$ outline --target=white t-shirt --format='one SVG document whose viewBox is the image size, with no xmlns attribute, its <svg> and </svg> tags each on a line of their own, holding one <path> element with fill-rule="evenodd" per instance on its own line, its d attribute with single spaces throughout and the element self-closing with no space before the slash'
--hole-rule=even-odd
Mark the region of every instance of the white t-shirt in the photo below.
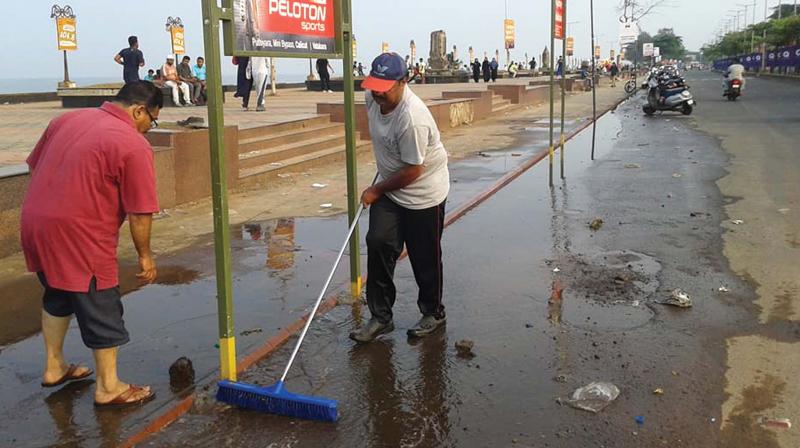
<svg viewBox="0 0 800 448">
<path fill-rule="evenodd" d="M 424 169 L 422 175 L 409 185 L 404 188 L 385 193 L 389 198 L 402 207 L 418 210 L 436 206 L 445 200 L 449 192 L 449 175 L 446 150 L 441 142 L 438 128 L 427 106 L 406 85 L 402 101 L 393 111 L 385 115 L 381 113 L 379 104 L 374 101 L 370 91 L 365 92 L 370 133 L 380 181 L 388 178 L 409 165 L 422 165 Z"/>
</svg>

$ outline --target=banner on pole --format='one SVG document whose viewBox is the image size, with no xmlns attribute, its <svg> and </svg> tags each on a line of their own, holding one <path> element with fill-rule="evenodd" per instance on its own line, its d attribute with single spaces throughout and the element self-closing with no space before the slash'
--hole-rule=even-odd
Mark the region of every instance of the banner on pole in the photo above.
<svg viewBox="0 0 800 448">
<path fill-rule="evenodd" d="M 513 19 L 504 19 L 504 37 L 505 49 L 513 49 L 515 46 L 515 23 Z"/>
<path fill-rule="evenodd" d="M 619 37 L 619 41 L 621 46 L 622 46 L 636 42 L 640 33 L 640 31 L 637 23 L 632 21 L 625 21 L 620 24 Z"/>
<path fill-rule="evenodd" d="M 58 17 L 56 21 L 57 27 L 57 32 L 58 50 L 61 51 L 65 50 L 70 51 L 77 50 L 76 23 L 76 18 L 64 17 Z"/>
<path fill-rule="evenodd" d="M 653 43 L 644 43 L 642 47 L 643 55 L 645 57 L 652 57 L 654 52 L 654 47 Z"/>
<path fill-rule="evenodd" d="M 653 47 L 652 53 L 653 57 L 657 57 L 656 58 L 660 57 L 660 47 Z"/>
<path fill-rule="evenodd" d="M 564 40 L 564 10 L 565 0 L 555 0 L 555 22 L 553 30 L 553 38 Z"/>
<path fill-rule="evenodd" d="M 174 26 L 170 28 L 172 48 L 172 53 L 177 55 L 185 53 L 184 27 L 180 26 Z"/>
<path fill-rule="evenodd" d="M 389 52 L 389 43 L 387 42 L 382 42 L 381 50 L 383 54 Z"/>
<path fill-rule="evenodd" d="M 231 0 L 233 7 L 233 23 L 229 30 L 232 34 L 228 40 L 232 43 L 232 48 L 226 46 L 226 53 L 237 55 L 246 55 L 296 57 L 306 58 L 310 55 L 336 57 L 340 53 L 341 41 L 337 28 L 340 1 L 336 0 Z"/>
<path fill-rule="evenodd" d="M 597 60 L 598 59 L 601 57 L 601 47 L 598 45 L 596 45 L 594 49 L 594 56 Z"/>
<path fill-rule="evenodd" d="M 567 56 L 573 56 L 574 54 L 574 38 L 572 37 L 567 37 L 566 40 L 566 52 Z"/>
<path fill-rule="evenodd" d="M 614 60 L 615 58 L 615 51 L 614 49 L 610 49 L 610 54 L 609 52 L 610 58 L 610 60 Z"/>
</svg>

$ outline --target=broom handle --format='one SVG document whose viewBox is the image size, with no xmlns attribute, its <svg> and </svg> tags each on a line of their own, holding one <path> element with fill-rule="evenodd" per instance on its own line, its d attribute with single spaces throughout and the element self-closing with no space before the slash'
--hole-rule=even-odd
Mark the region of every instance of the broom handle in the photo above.
<svg viewBox="0 0 800 448">
<path fill-rule="evenodd" d="M 315 316 L 332 279 L 355 228 L 358 225 L 359 219 L 365 208 L 362 202 L 356 212 L 355 217 L 349 228 L 347 235 L 339 251 L 335 261 L 314 306 L 307 319 L 304 327 L 295 346 L 293 351 L 280 379 L 281 383 L 284 381 L 294 361 L 311 323 Z M 371 185 L 373 186 L 378 177 L 377 173 Z"/>
</svg>

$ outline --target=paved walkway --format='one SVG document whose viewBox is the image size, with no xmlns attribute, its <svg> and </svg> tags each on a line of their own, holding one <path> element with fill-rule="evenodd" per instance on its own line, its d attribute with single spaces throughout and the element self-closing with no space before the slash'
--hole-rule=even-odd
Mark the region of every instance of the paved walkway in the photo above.
<svg viewBox="0 0 800 448">
<path fill-rule="evenodd" d="M 68 110 L 61 107 L 60 102 L 49 102 L 7 105 L 0 105 L 0 166 L 22 164 L 51 119 Z M 225 120 L 227 124 L 236 124 L 243 128 L 288 121 L 305 118 L 316 115 L 316 103 L 342 99 L 342 93 L 309 92 L 301 88 L 278 90 L 278 95 L 267 99 L 267 112 L 259 113 L 252 111 L 246 112 L 241 109 L 239 100 L 233 97 L 233 93 L 226 93 L 225 112 Z M 486 90 L 486 83 L 457 83 L 459 84 L 413 85 L 413 90 L 424 99 L 440 98 L 443 91 L 466 90 Z M 160 116 L 162 122 L 174 122 L 190 116 L 207 116 L 205 106 L 192 108 L 164 108 Z M 499 84 L 527 84 L 533 78 L 499 79 Z M 356 100 L 363 100 L 363 92 L 356 92 Z M 255 102 L 255 97 L 251 95 L 251 102 Z"/>
</svg>

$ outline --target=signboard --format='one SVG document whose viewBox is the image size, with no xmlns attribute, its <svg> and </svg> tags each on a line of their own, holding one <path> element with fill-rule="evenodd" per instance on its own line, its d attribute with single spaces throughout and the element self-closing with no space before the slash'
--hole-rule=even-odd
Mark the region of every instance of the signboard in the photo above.
<svg viewBox="0 0 800 448">
<path fill-rule="evenodd" d="M 339 0 L 231 0 L 233 7 L 233 24 L 227 31 L 232 34 L 226 41 L 226 53 L 237 55 L 250 55 L 296 57 L 306 58 L 310 55 L 336 57 L 340 51 L 340 40 L 336 26 L 339 13 Z"/>
<path fill-rule="evenodd" d="M 567 56 L 573 56 L 574 54 L 574 38 L 572 37 L 567 37 L 566 40 L 566 52 Z"/>
<path fill-rule="evenodd" d="M 565 0 L 556 0 L 555 15 L 555 22 L 553 30 L 553 37 L 556 39 L 564 39 L 564 12 Z"/>
<path fill-rule="evenodd" d="M 653 52 L 652 56 L 656 57 L 657 59 L 660 55 L 660 47 L 653 47 Z"/>
<path fill-rule="evenodd" d="M 64 50 L 69 51 L 77 50 L 76 25 L 76 18 L 64 17 L 58 17 L 56 21 L 57 27 L 58 50 L 60 51 Z"/>
<path fill-rule="evenodd" d="M 642 47 L 643 55 L 645 57 L 652 57 L 654 52 L 654 48 L 653 43 L 644 43 Z"/>
<path fill-rule="evenodd" d="M 601 57 L 601 49 L 599 45 L 596 45 L 594 49 L 594 56 L 597 60 L 598 59 Z"/>
<path fill-rule="evenodd" d="M 382 47 L 381 45 L 382 51 L 382 53 L 388 53 L 389 51 L 389 43 L 387 42 L 382 42 Z"/>
<path fill-rule="evenodd" d="M 515 46 L 515 23 L 513 19 L 504 19 L 504 37 L 505 49 L 513 49 Z"/>
<path fill-rule="evenodd" d="M 172 53 L 176 54 L 176 55 L 185 53 L 184 27 L 180 26 L 174 26 L 169 29 L 170 30 L 172 46 Z"/>
<path fill-rule="evenodd" d="M 629 21 L 625 21 L 620 24 L 619 37 L 620 46 L 624 46 L 636 42 L 640 33 L 638 25 L 636 22 Z"/>
<path fill-rule="evenodd" d="M 616 59 L 615 58 L 615 51 L 614 49 L 610 49 L 610 55 L 609 59 L 612 60 Z"/>
</svg>

